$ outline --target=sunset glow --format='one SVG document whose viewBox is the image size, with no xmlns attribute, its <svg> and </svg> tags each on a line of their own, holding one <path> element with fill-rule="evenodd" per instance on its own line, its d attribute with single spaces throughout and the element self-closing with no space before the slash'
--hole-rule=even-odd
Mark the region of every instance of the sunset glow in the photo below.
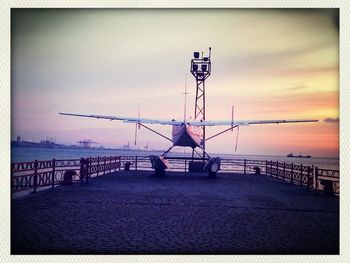
<svg viewBox="0 0 350 263">
<path fill-rule="evenodd" d="M 231 118 L 231 106 L 235 105 L 235 119 L 319 119 L 318 123 L 267 125 L 241 127 L 237 154 L 256 154 L 285 155 L 291 152 L 331 157 L 339 156 L 339 37 L 335 19 L 337 10 L 329 9 L 120 9 L 13 9 L 11 15 L 12 66 L 11 71 L 12 139 L 19 135 L 24 139 L 39 141 L 49 136 L 54 137 L 58 143 L 75 144 L 78 140 L 87 138 L 97 142 L 99 146 L 118 147 L 133 142 L 135 125 L 119 122 L 60 116 L 58 112 L 113 115 L 137 117 L 139 102 L 143 118 L 178 119 L 183 118 L 185 80 L 188 73 L 188 116 L 194 116 L 195 81 L 189 71 L 193 51 L 208 52 L 208 46 L 212 47 L 212 73 L 206 83 L 207 120 L 226 120 Z M 215 153 L 234 153 L 236 130 L 207 143 L 207 151 Z M 170 143 L 142 128 L 138 136 L 138 143 L 141 147 L 148 143 L 151 148 L 165 150 Z M 172 127 L 156 126 L 152 127 L 170 136 Z M 209 136 L 223 128 L 207 128 Z"/>
</svg>

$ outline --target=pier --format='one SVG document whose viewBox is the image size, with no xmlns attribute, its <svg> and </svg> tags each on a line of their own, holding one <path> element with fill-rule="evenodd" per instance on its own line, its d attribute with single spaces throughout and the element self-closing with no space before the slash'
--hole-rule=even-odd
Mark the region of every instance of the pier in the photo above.
<svg viewBox="0 0 350 263">
<path fill-rule="evenodd" d="M 171 162 L 173 168 L 163 177 L 157 177 L 141 157 L 101 157 L 93 159 L 84 167 L 85 159 L 51 161 L 21 164 L 13 164 L 13 177 L 22 176 L 12 180 L 13 195 L 20 190 L 19 182 L 28 184 L 24 191 L 34 191 L 32 186 L 36 180 L 36 193 L 12 199 L 11 216 L 11 254 L 17 254 L 339 254 L 339 197 L 325 193 L 312 183 L 316 169 L 302 167 L 295 165 L 249 160 L 223 161 L 223 169 L 216 179 L 211 181 L 205 173 L 188 173 L 188 160 L 174 159 Z M 78 171 L 72 178 L 72 184 L 62 184 L 64 172 L 70 169 Z M 328 177 L 336 178 L 337 173 L 318 175 L 316 182 L 322 188 L 321 179 Z M 132 170 L 124 170 L 128 161 Z M 47 190 L 40 191 L 40 187 Z"/>
</svg>

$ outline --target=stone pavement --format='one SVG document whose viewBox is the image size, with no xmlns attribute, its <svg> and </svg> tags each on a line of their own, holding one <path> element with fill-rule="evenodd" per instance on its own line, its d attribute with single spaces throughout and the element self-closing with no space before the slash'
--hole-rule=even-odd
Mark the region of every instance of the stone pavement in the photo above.
<svg viewBox="0 0 350 263">
<path fill-rule="evenodd" d="M 122 171 L 92 179 L 89 185 L 63 186 L 12 200 L 11 213 L 11 254 L 339 254 L 339 198 L 308 192 L 305 188 L 285 183 L 277 179 L 260 175 L 219 174 L 217 180 L 209 180 L 206 174 L 189 174 L 169 172 L 162 178 L 151 176 L 152 172 Z"/>
</svg>

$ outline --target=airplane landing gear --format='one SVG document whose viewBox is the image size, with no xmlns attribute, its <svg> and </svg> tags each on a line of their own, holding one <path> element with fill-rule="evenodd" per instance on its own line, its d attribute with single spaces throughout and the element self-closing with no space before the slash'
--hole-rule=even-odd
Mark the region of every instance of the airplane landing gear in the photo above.
<svg viewBox="0 0 350 263">
<path fill-rule="evenodd" d="M 205 171 L 208 171 L 209 175 L 209 179 L 216 179 L 217 173 L 220 169 L 221 161 L 222 160 L 218 157 L 214 158 L 210 158 L 205 165 L 204 168 Z"/>
<path fill-rule="evenodd" d="M 168 162 L 164 157 L 160 156 L 150 156 L 150 159 L 152 167 L 155 171 L 155 175 L 158 176 L 163 176 L 165 175 L 165 171 L 168 167 Z"/>
</svg>

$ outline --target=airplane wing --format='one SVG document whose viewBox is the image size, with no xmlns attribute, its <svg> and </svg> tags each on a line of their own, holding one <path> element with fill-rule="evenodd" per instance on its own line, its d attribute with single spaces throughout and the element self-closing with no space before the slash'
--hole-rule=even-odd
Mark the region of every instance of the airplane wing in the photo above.
<svg viewBox="0 0 350 263">
<path fill-rule="evenodd" d="M 247 126 L 257 124 L 270 124 L 289 123 L 293 123 L 314 122 L 318 122 L 318 120 L 303 120 L 299 119 L 291 120 L 285 120 L 279 119 L 281 120 L 247 120 L 227 121 L 198 121 L 188 122 L 193 126 L 237 126 L 235 125 L 242 126 Z"/>
<path fill-rule="evenodd" d="M 66 113 L 60 112 L 59 114 L 63 115 L 81 117 L 94 118 L 99 119 L 116 120 L 120 120 L 127 123 L 138 123 L 151 124 L 170 125 L 179 125 L 183 124 L 183 121 L 176 121 L 175 119 L 171 120 L 148 119 L 138 118 L 126 117 L 116 116 L 96 115 L 75 114 L 71 113 Z"/>
<path fill-rule="evenodd" d="M 318 122 L 318 120 L 303 120 L 299 119 L 291 120 L 285 120 L 279 119 L 281 120 L 244 120 L 230 121 L 232 120 L 226 121 L 191 121 L 187 123 L 193 126 L 247 126 L 257 124 L 268 124 L 291 123 L 314 122 Z M 116 120 L 120 120 L 127 123 L 140 123 L 149 124 L 172 125 L 180 125 L 184 123 L 183 121 L 176 121 L 175 119 L 171 120 L 147 119 L 140 118 L 126 117 L 118 116 L 96 115 L 75 114 L 71 113 L 64 113 L 60 112 L 59 114 L 63 115 L 81 117 L 94 118 L 99 119 Z"/>
</svg>

